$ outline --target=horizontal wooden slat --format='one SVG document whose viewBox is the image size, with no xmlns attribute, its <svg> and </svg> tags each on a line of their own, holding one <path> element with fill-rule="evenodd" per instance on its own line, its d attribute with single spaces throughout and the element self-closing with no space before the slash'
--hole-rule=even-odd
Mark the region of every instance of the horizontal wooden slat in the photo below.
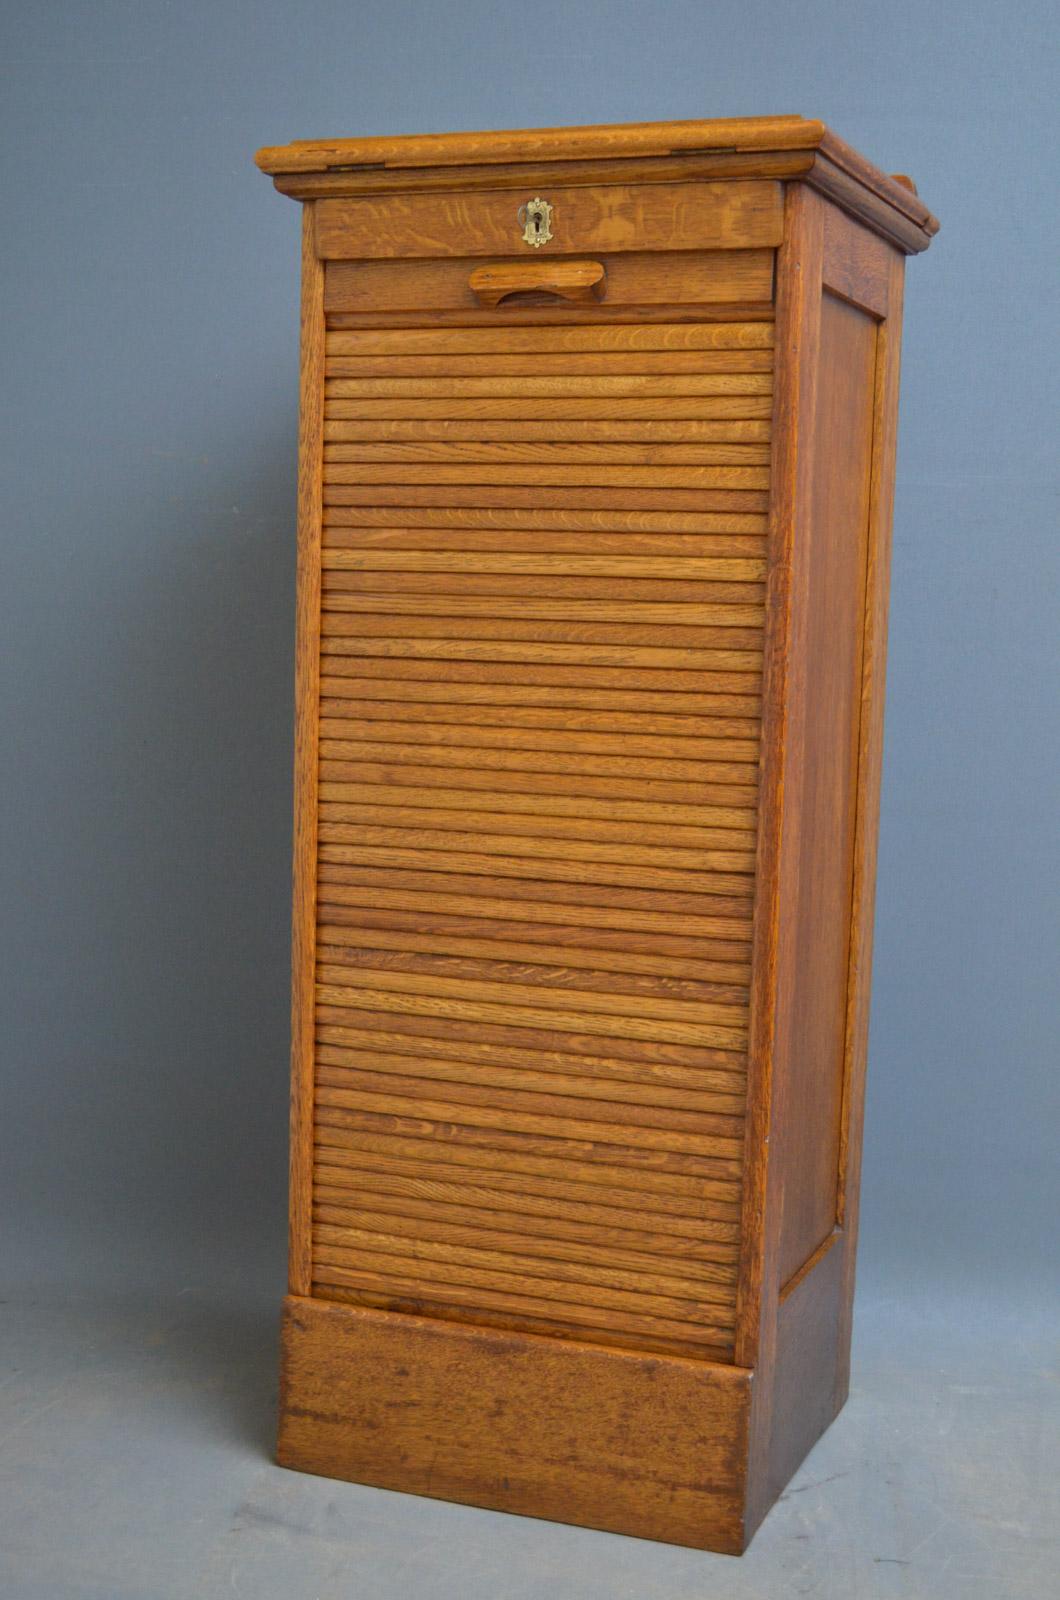
<svg viewBox="0 0 1060 1600">
<path fill-rule="evenodd" d="M 330 727 L 321 734 L 320 755 L 323 760 L 386 760 L 447 767 L 472 759 L 479 768 L 603 777 L 676 779 L 691 782 L 755 786 L 758 771 L 751 761 L 695 760 L 656 756 L 650 752 L 628 755 L 596 753 L 589 735 L 581 742 L 590 748 L 580 748 L 576 734 L 564 745 L 557 734 L 551 744 L 543 734 L 527 734 L 527 746 L 515 736 L 526 730 L 514 730 L 511 740 L 489 739 L 486 735 L 504 730 L 482 729 L 434 729 L 434 738 L 419 740 L 415 724 L 403 725 L 391 724 L 370 737 L 377 724 L 366 724 L 365 737 L 337 738 Z M 541 741 L 537 747 L 529 743 L 532 738 Z M 467 738 L 457 738 L 456 733 L 467 733 Z M 460 752 L 474 750 L 473 757 Z"/>
<path fill-rule="evenodd" d="M 546 839 L 583 840 L 592 843 L 627 843 L 689 849 L 715 847 L 754 852 L 754 833 L 745 827 L 737 828 L 682 826 L 673 822 L 659 823 L 608 821 L 601 817 L 552 815 L 541 807 L 528 814 L 510 811 L 501 798 L 498 811 L 466 810 L 461 803 L 448 809 L 404 805 L 392 792 L 375 798 L 369 790 L 354 786 L 346 790 L 357 797 L 349 801 L 322 796 L 319 810 L 320 820 L 390 827 L 419 827 L 459 833 L 468 831 L 491 834 L 503 826 L 508 833 Z"/>
<path fill-rule="evenodd" d="M 496 603 L 499 615 L 504 606 L 547 605 L 550 600 L 561 607 L 572 608 L 573 602 L 590 601 L 596 605 L 637 603 L 716 607 L 731 605 L 756 608 L 760 617 L 766 596 L 763 582 L 655 577 L 589 577 L 559 573 L 547 575 L 359 570 L 328 566 L 322 573 L 323 603 L 327 609 L 386 609 L 386 602 L 394 598 L 422 607 L 434 603 L 435 612 L 444 612 L 450 596 L 465 605 L 472 601 Z M 685 622 L 725 620 L 726 613 L 714 618 L 696 616 L 686 611 Z M 747 617 L 735 619 L 746 627 Z"/>
<path fill-rule="evenodd" d="M 517 398 L 524 401 L 536 398 L 585 397 L 600 399 L 668 396 L 765 395 L 772 394 L 772 373 L 745 371 L 731 372 L 700 372 L 661 376 L 631 372 L 614 375 L 572 376 L 556 373 L 538 377 L 523 375 L 516 377 L 393 377 L 359 378 L 343 376 L 328 377 L 325 382 L 326 398 L 394 399 Z"/>
<path fill-rule="evenodd" d="M 635 800 L 650 803 L 715 806 L 729 809 L 748 808 L 752 810 L 757 806 L 758 792 L 755 786 L 702 781 L 691 791 L 686 782 L 657 781 L 650 778 L 620 778 L 612 774 L 604 778 L 577 771 L 573 773 L 522 770 L 514 787 L 518 792 L 576 799 L 580 797 Z M 370 759 L 322 759 L 320 771 L 321 780 L 407 787 L 499 791 L 514 781 L 498 777 L 497 772 L 476 766 L 419 765 L 398 747 L 379 746 L 386 753 Z"/>
<path fill-rule="evenodd" d="M 675 870 L 646 866 L 626 867 L 622 862 L 556 859 L 530 854 L 519 856 L 449 848 L 442 838 L 437 848 L 387 846 L 363 843 L 336 843 L 323 838 L 319 853 L 320 865 L 347 865 L 355 868 L 400 869 L 426 874 L 449 873 L 537 883 L 542 892 L 551 893 L 557 888 L 573 884 L 584 894 L 586 885 L 597 899 L 604 900 L 622 886 L 636 892 L 666 891 L 732 901 L 751 896 L 750 868 L 745 872 L 726 872 L 705 866 L 701 871 Z"/>
<path fill-rule="evenodd" d="M 356 537 L 365 542 L 406 544 L 403 534 L 413 528 L 420 532 L 443 529 L 449 537 L 455 532 L 504 533 L 505 547 L 521 535 L 532 540 L 526 547 L 512 542 L 510 548 L 552 548 L 541 541 L 541 534 L 562 538 L 571 534 L 624 535 L 615 548 L 618 554 L 663 551 L 669 548 L 652 536 L 646 545 L 645 536 L 667 535 L 674 539 L 674 549 L 694 553 L 690 538 L 696 543 L 708 534 L 745 533 L 766 534 L 767 516 L 747 506 L 689 513 L 674 509 L 644 510 L 624 506 L 603 510 L 566 505 L 555 507 L 517 505 L 501 509 L 480 503 L 459 507 L 426 504 L 412 510 L 383 504 L 324 508 L 324 527 L 340 526 L 363 529 Z M 587 545 L 583 536 L 568 547 L 576 551 Z"/>
<path fill-rule="evenodd" d="M 687 702 L 687 697 L 731 694 L 758 695 L 761 689 L 761 676 L 717 669 L 702 671 L 665 669 L 619 670 L 603 667 L 540 663 L 463 662 L 450 661 L 441 669 L 428 660 L 402 659 L 349 659 L 329 651 L 330 659 L 322 663 L 322 673 L 328 677 L 343 676 L 380 679 L 389 684 L 410 680 L 449 684 L 483 684 L 496 688 L 510 685 L 599 691 L 667 692 L 674 697 L 671 703 L 675 710 Z"/>
<path fill-rule="evenodd" d="M 508 953 L 507 945 L 482 937 L 477 950 L 453 949 L 442 936 L 420 937 L 419 947 L 409 947 L 410 935 L 392 935 L 374 939 L 364 930 L 354 933 L 352 926 L 332 922 L 318 928 L 318 958 L 329 965 L 350 965 L 372 970 L 387 969 L 544 986 L 553 992 L 570 988 L 586 989 L 618 995 L 659 996 L 672 999 L 718 1001 L 746 1006 L 747 982 L 704 974 L 684 978 L 610 969 L 599 951 L 596 962 L 558 963 L 557 953 L 536 949 L 536 959 L 522 960 Z"/>
<path fill-rule="evenodd" d="M 501 345 L 511 330 L 517 339 L 528 333 L 544 332 L 554 341 L 570 334 L 597 336 L 589 348 L 595 347 L 600 333 L 625 332 L 625 328 L 510 327 L 511 319 L 526 314 L 509 300 L 505 308 L 503 325 L 480 329 L 362 327 L 364 318 L 383 313 L 421 315 L 429 305 L 438 319 L 481 316 L 481 307 L 468 282 L 476 259 L 456 257 L 429 259 L 327 262 L 325 274 L 325 308 L 329 321 L 342 328 L 351 327 L 361 339 L 380 333 L 382 350 L 403 348 L 393 342 L 395 333 L 408 333 L 414 342 L 404 348 L 417 349 L 425 339 L 439 341 L 468 332 Z M 604 256 L 610 307 L 685 305 L 711 306 L 711 315 L 731 314 L 733 303 L 769 301 L 772 294 L 773 250 L 761 249 L 699 250 L 665 254 L 625 251 Z M 694 333 L 713 331 L 714 323 L 691 327 Z M 675 325 L 660 311 L 659 324 L 665 330 Z M 755 324 L 735 322 L 736 329 L 751 333 Z M 638 331 L 650 337 L 651 322 Z M 576 340 L 562 348 L 582 348 Z M 770 321 L 761 323 L 771 337 Z M 533 347 L 516 343 L 513 348 Z"/>
<path fill-rule="evenodd" d="M 401 657 L 412 660 L 443 660 L 493 662 L 524 662 L 528 665 L 614 666 L 635 669 L 673 668 L 689 672 L 713 672 L 761 674 L 762 651 L 719 648 L 674 648 L 596 643 L 561 643 L 524 640 L 404 637 L 396 633 L 386 636 L 348 634 L 336 627 L 334 631 L 324 628 L 322 653 L 362 657 Z"/>
<path fill-rule="evenodd" d="M 666 758 L 696 766 L 724 762 L 754 766 L 758 757 L 758 739 L 657 734 L 609 733 L 593 730 L 495 725 L 485 722 L 470 725 L 438 719 L 422 727 L 414 721 L 362 718 L 356 706 L 343 706 L 343 715 L 323 715 L 320 720 L 321 741 L 367 739 L 401 744 L 416 741 L 422 746 L 471 746 L 510 750 L 577 752 Z M 671 772 L 660 762 L 658 768 L 661 776 L 697 776 L 696 772 Z"/>
<path fill-rule="evenodd" d="M 325 416 L 329 418 L 398 420 L 405 419 L 469 420 L 483 418 L 493 421 L 587 420 L 602 421 L 631 419 L 641 421 L 771 420 L 772 395 L 768 387 L 754 391 L 689 393 L 663 396 L 642 393 L 633 397 L 615 392 L 604 396 L 579 394 L 519 396 L 470 396 L 438 398 L 363 395 L 333 386 L 350 382 L 341 378 L 325 387 Z"/>
<path fill-rule="evenodd" d="M 600 993 L 590 988 L 547 991 L 514 980 L 492 981 L 481 978 L 471 981 L 442 976 L 380 969 L 368 971 L 348 965 L 331 965 L 323 958 L 318 966 L 318 980 L 323 987 L 387 989 L 398 992 L 487 1001 L 504 1005 L 572 1009 L 594 1014 L 624 1018 L 642 1017 L 654 1022 L 666 1019 L 695 1026 L 713 1021 L 730 1027 L 738 1037 L 720 1042 L 740 1045 L 746 1033 L 744 1003 L 673 999 L 658 995 Z"/>
<path fill-rule="evenodd" d="M 498 574 L 509 580 L 516 576 L 577 577 L 651 579 L 683 579 L 699 582 L 762 582 L 766 575 L 766 562 L 760 557 L 695 555 L 684 556 L 561 554 L 506 551 L 420 550 L 411 538 L 407 549 L 368 549 L 355 542 L 352 546 L 329 544 L 322 556 L 323 571 L 452 573 L 457 575 Z"/>
<path fill-rule="evenodd" d="M 722 444 L 750 445 L 767 450 L 772 430 L 769 419 L 750 420 L 675 421 L 628 419 L 539 420 L 445 419 L 344 419 L 340 401 L 326 405 L 323 437 L 326 444 L 361 442 L 399 444 L 425 443 L 451 445 L 463 442 L 477 443 L 490 442 L 616 448 L 623 443 L 649 448 L 697 448 Z"/>
<path fill-rule="evenodd" d="M 749 973 L 749 953 L 738 940 L 653 933 L 630 929 L 584 929 L 574 925 L 519 920 L 516 906 L 509 906 L 509 915 L 503 918 L 431 909 L 409 910 L 366 903 L 370 896 L 362 889 L 361 903 L 351 900 L 340 902 L 332 891 L 337 887 L 321 880 L 320 927 L 343 929 L 391 930 L 447 940 L 453 937 L 484 941 L 495 940 L 540 948 L 537 959 L 562 957 L 567 963 L 593 967 L 601 958 L 609 971 L 670 972 L 686 977 L 706 976 L 720 981 L 746 983 Z M 344 892 L 354 886 L 340 885 Z"/>
<path fill-rule="evenodd" d="M 446 440 L 438 442 L 328 442 L 324 452 L 325 468 L 335 463 L 413 465 L 478 463 L 531 466 L 555 482 L 557 470 L 573 466 L 619 469 L 668 467 L 739 466 L 765 467 L 769 461 L 769 445 L 745 443 L 688 444 L 663 445 L 559 443 L 492 441 L 473 442 Z M 595 474 L 591 481 L 605 481 Z M 627 481 L 641 481 L 631 476 Z M 660 481 L 653 477 L 644 481 Z"/>
<path fill-rule="evenodd" d="M 394 328 L 359 331 L 328 331 L 325 346 L 328 355 L 386 356 L 445 353 L 450 354 L 553 351 L 580 352 L 658 350 L 667 351 L 753 349 L 771 349 L 775 341 L 772 322 L 665 324 L 661 323 L 627 324 L 613 327 L 567 327 L 463 329 L 451 330 Z"/>
<path fill-rule="evenodd" d="M 543 476 L 547 476 L 549 493 L 559 486 L 657 490 L 671 487 L 680 490 L 765 490 L 770 482 L 769 468 L 760 466 L 687 466 L 549 465 L 546 469 L 537 464 L 461 462 L 414 464 L 404 462 L 350 463 L 335 460 L 329 451 L 324 454 L 324 488 L 345 485 L 491 485 L 521 487 L 537 490 Z"/>
<path fill-rule="evenodd" d="M 469 811 L 502 811 L 512 820 L 520 813 L 532 818 L 564 817 L 650 823 L 673 828 L 677 837 L 684 828 L 697 827 L 755 830 L 756 818 L 754 808 L 704 804 L 670 804 L 648 800 L 627 800 L 610 795 L 600 796 L 478 788 L 414 786 L 391 782 L 367 764 L 350 782 L 325 775 L 319 793 L 324 802 L 410 805 Z M 328 763 L 329 770 L 347 763 Z M 376 792 L 385 786 L 386 794 Z"/>
<path fill-rule="evenodd" d="M 673 514 L 731 512 L 740 515 L 765 511 L 769 503 L 767 491 L 747 488 L 647 488 L 616 485 L 600 486 L 493 484 L 422 484 L 398 481 L 387 483 L 333 483 L 324 478 L 323 507 L 363 506 L 378 510 L 384 507 L 398 507 L 413 515 L 425 509 L 467 509 L 496 508 L 507 512 L 525 509 L 531 503 L 545 510 L 555 508 L 617 512 L 632 509 L 648 511 L 661 509 Z"/>
<path fill-rule="evenodd" d="M 645 883 L 661 881 L 678 888 L 684 885 L 678 869 L 691 874 L 713 873 L 740 874 L 754 871 L 754 851 L 699 846 L 691 849 L 537 837 L 516 833 L 495 834 L 404 826 L 396 818 L 383 825 L 322 821 L 317 832 L 322 843 L 458 854 L 465 852 L 532 859 L 548 863 L 561 854 L 567 863 L 602 863 L 611 866 L 647 866 L 667 872 L 666 880 L 658 880 L 650 874 L 630 874 L 630 881 Z"/>
<path fill-rule="evenodd" d="M 632 641 L 639 637 L 634 630 L 637 624 L 669 624 L 676 642 L 683 642 L 690 637 L 679 630 L 729 627 L 754 630 L 739 643 L 757 644 L 764 616 L 763 606 L 730 602 L 712 603 L 697 601 L 606 600 L 585 598 L 544 600 L 523 596 L 470 596 L 441 591 L 431 595 L 379 594 L 362 590 L 325 593 L 324 609 L 372 617 L 413 616 L 425 619 L 468 619 L 465 625 L 470 636 L 479 637 L 478 622 L 522 618 L 547 622 L 569 620 L 578 624 L 627 623 L 635 626 L 626 630 Z M 356 627 L 365 628 L 368 622 L 359 619 Z"/>
<path fill-rule="evenodd" d="M 400 378 L 429 379 L 516 377 L 532 380 L 573 376 L 617 376 L 749 374 L 771 373 L 773 363 L 771 350 L 713 350 L 682 352 L 645 351 L 568 353 L 543 350 L 539 353 L 455 353 L 377 356 L 328 354 L 327 367 L 328 378 Z"/>
<path fill-rule="evenodd" d="M 623 719 L 648 715 L 658 717 L 662 726 L 673 730 L 678 721 L 720 722 L 726 725 L 759 725 L 761 698 L 755 694 L 714 693 L 691 694 L 649 690 L 615 690 L 573 685 L 541 685 L 498 681 L 481 683 L 369 676 L 348 659 L 330 658 L 321 681 L 321 692 L 327 699 L 342 698 L 357 703 L 364 716 L 385 715 L 418 716 L 430 706 L 446 706 L 449 720 L 463 720 L 474 712 L 484 713 L 490 721 L 509 712 L 537 711 L 546 716 L 576 712 L 587 716 L 614 718 L 613 727 L 634 726 Z"/>
</svg>

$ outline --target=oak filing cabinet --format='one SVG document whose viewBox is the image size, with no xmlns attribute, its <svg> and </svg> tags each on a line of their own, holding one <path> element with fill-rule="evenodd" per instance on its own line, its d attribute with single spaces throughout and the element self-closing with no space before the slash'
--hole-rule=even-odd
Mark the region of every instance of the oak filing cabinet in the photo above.
<svg viewBox="0 0 1060 1600">
<path fill-rule="evenodd" d="M 280 1462 L 315 1473 L 737 1553 L 846 1396 L 867 1023 L 903 265 L 938 228 L 908 179 L 886 177 L 815 120 L 778 118 L 297 143 L 259 152 L 258 165 L 303 206 L 290 1293 L 285 1310 Z"/>
</svg>

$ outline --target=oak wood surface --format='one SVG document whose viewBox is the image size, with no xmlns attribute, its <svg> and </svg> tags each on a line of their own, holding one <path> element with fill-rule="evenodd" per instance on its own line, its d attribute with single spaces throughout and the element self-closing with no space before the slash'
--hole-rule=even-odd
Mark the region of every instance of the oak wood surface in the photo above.
<svg viewBox="0 0 1060 1600">
<path fill-rule="evenodd" d="M 908 183 L 885 177 L 821 125 L 797 118 L 293 146 L 260 157 L 285 191 L 305 198 L 299 546 L 291 1248 L 280 1459 L 303 1468 L 720 1549 L 738 1550 L 846 1395 L 864 1078 L 903 254 L 925 248 L 937 224 Z M 526 253 L 515 213 L 530 192 L 550 198 L 553 239 Z"/>
</svg>

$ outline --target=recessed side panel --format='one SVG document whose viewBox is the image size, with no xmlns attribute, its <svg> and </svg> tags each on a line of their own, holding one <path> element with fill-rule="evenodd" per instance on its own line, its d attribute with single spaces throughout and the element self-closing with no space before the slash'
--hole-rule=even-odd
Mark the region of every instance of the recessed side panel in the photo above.
<svg viewBox="0 0 1060 1600">
<path fill-rule="evenodd" d="M 794 556 L 795 614 L 804 669 L 799 696 L 795 777 L 800 830 L 795 901 L 787 907 L 783 931 L 794 972 L 794 992 L 784 1042 L 790 1111 L 781 1134 L 789 1156 L 780 1241 L 780 1281 L 784 1284 L 826 1240 L 839 1221 L 839 1181 L 861 693 L 861 674 L 877 327 L 875 319 L 825 290 L 820 307 L 820 340 L 814 423 L 816 466 L 808 514 L 796 532 Z"/>
</svg>

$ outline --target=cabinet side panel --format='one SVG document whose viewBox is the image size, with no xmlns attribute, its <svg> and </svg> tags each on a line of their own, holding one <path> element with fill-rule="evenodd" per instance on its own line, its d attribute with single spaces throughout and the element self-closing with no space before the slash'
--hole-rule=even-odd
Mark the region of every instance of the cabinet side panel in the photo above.
<svg viewBox="0 0 1060 1600">
<path fill-rule="evenodd" d="M 292 1293 L 307 1293 L 311 1282 L 311 1243 L 313 1135 L 314 982 L 316 950 L 316 869 L 317 841 L 320 623 L 320 557 L 322 478 L 324 326 L 323 297 L 324 273 L 315 248 L 314 205 L 306 204 L 303 214 L 299 458 L 297 545 L 293 902 L 292 929 L 292 1026 L 289 1284 Z"/>
<path fill-rule="evenodd" d="M 796 887 L 780 933 L 795 971 L 793 1002 L 781 1019 L 778 1046 L 784 1055 L 790 1114 L 781 1133 L 787 1156 L 779 1256 L 780 1281 L 784 1284 L 826 1240 L 838 1221 L 840 1152 L 860 706 L 860 687 L 877 324 L 871 316 L 825 291 L 820 307 L 819 362 L 813 424 L 817 450 L 809 512 L 797 538 L 794 561 L 797 655 L 802 667 L 791 732 L 800 749 L 795 765 L 796 809 L 799 820 Z"/>
<path fill-rule="evenodd" d="M 791 401 L 778 415 L 771 565 L 791 578 L 778 591 L 788 618 L 779 649 L 763 788 L 778 795 L 767 826 L 763 812 L 762 859 L 777 852 L 775 940 L 767 963 L 756 948 L 755 993 L 761 990 L 752 1081 L 760 1098 L 768 1090 L 768 1136 L 762 1141 L 761 1292 L 737 1355 L 746 1361 L 757 1338 L 747 1525 L 748 1536 L 846 1398 L 868 1012 L 875 855 L 882 740 L 883 687 L 903 263 L 899 253 L 820 198 L 796 186 L 788 196 L 789 233 L 778 263 L 778 393 Z"/>
</svg>

